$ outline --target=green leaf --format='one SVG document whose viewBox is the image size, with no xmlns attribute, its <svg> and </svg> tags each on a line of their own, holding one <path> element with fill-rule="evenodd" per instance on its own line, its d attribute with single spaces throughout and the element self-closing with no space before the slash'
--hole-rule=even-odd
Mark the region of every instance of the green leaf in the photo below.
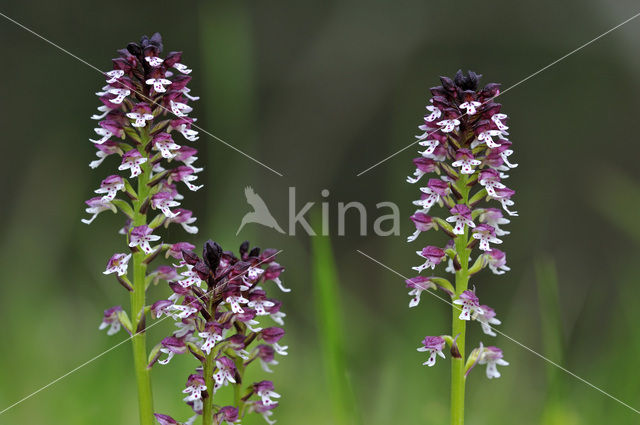
<svg viewBox="0 0 640 425">
<path fill-rule="evenodd" d="M 340 302 L 343 297 L 340 293 L 339 282 L 329 237 L 323 236 L 312 237 L 313 284 L 315 303 L 316 321 L 318 325 L 323 364 L 325 371 L 328 388 L 331 398 L 334 420 L 328 420 L 325 422 L 341 425 L 360 423 L 356 410 L 355 398 L 351 389 L 345 357 L 345 345 L 343 331 L 344 321 Z"/>
<path fill-rule="evenodd" d="M 112 202 L 113 206 L 114 205 L 130 218 L 132 219 L 134 215 L 134 212 L 132 208 L 129 203 L 123 200 L 119 199 L 114 199 Z"/>
</svg>

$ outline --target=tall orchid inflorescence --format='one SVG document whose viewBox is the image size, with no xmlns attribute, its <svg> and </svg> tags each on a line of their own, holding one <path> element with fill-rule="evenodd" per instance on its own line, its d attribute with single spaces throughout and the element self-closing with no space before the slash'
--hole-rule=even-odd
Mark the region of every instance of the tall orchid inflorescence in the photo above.
<svg viewBox="0 0 640 425">
<path fill-rule="evenodd" d="M 441 289 L 451 297 L 453 310 L 451 335 L 427 336 L 418 350 L 429 354 L 425 365 L 434 366 L 437 356 L 444 357 L 447 345 L 452 357 L 451 415 L 453 424 L 459 425 L 464 423 L 464 396 L 466 376 L 476 364 L 487 365 L 486 374 L 489 379 L 501 376 L 495 366 L 508 364 L 499 348 L 481 344 L 466 356 L 465 347 L 466 322 L 472 320 L 479 322 L 485 335 L 496 336 L 492 326 L 500 324 L 493 309 L 480 303 L 474 288 L 470 289 L 469 278 L 487 267 L 495 274 L 502 274 L 508 270 L 505 253 L 493 246 L 503 242 L 498 238 L 510 233 L 499 227 L 510 222 L 504 215 L 514 216 L 518 214 L 510 209 L 514 203 L 511 199 L 514 192 L 501 182 L 509 176 L 504 173 L 518 165 L 510 163 L 508 158 L 512 153 L 506 125 L 507 116 L 501 112 L 501 105 L 493 101 L 499 93 L 499 84 L 489 84 L 479 89 L 480 76 L 470 71 L 465 75 L 459 70 L 454 79 L 441 77 L 442 85 L 431 89 L 432 97 L 418 140 L 425 149 L 413 161 L 416 167 L 414 174 L 407 178 L 408 183 L 422 183 L 420 199 L 413 202 L 420 208 L 410 217 L 417 230 L 407 241 L 415 241 L 421 232 L 440 229 L 452 239 L 443 247 L 427 246 L 416 253 L 426 261 L 413 269 L 419 273 L 442 264 L 447 264 L 445 271 L 455 274 L 455 285 L 445 278 L 419 275 L 406 281 L 411 298 L 410 307 L 418 306 L 422 291 Z M 436 204 L 446 209 L 443 217 L 434 216 L 431 211 Z M 504 212 L 491 205 L 495 200 Z M 425 182 L 423 176 L 437 174 Z"/>
<path fill-rule="evenodd" d="M 173 280 L 177 274 L 171 266 L 162 266 L 152 272 L 147 271 L 148 265 L 164 251 L 170 254 L 190 245 L 184 242 L 172 244 L 163 241 L 157 230 L 172 223 L 180 224 L 188 233 L 196 233 L 198 229 L 193 224 L 196 220 L 189 210 L 178 208 L 183 197 L 178 192 L 179 183 L 183 183 L 192 191 L 201 188 L 193 183 L 199 170 L 193 164 L 196 159 L 196 149 L 179 143 L 181 138 L 192 142 L 198 139 L 198 133 L 190 127 L 195 120 L 186 115 L 193 109 L 188 105 L 189 100 L 198 100 L 189 94 L 190 69 L 181 62 L 181 52 L 170 52 L 165 58 L 161 57 L 163 48 L 161 35 L 156 33 L 151 38 L 144 36 L 139 43 L 131 43 L 124 49 L 118 51 L 118 57 L 112 60 L 113 69 L 105 73 L 106 84 L 97 94 L 102 104 L 92 119 L 99 120 L 95 138 L 90 140 L 97 149 L 97 159 L 89 164 L 95 169 L 111 156 L 119 158 L 118 169 L 130 175 L 112 174 L 105 178 L 95 192 L 99 195 L 88 200 L 86 211 L 93 216 L 82 221 L 88 225 L 103 211 L 110 210 L 123 213 L 127 220 L 120 232 L 126 238 L 127 252 L 114 253 L 108 262 L 104 274 L 114 274 L 119 283 L 130 292 L 130 310 L 128 315 L 120 305 L 105 310 L 101 328 L 108 328 L 107 334 L 115 334 L 122 326 L 131 334 L 139 398 L 141 424 L 148 425 L 154 423 L 151 388 L 147 366 L 148 361 L 145 336 L 145 319 L 148 308 L 145 293 L 150 283 L 160 279 Z M 127 272 L 131 261 L 133 273 Z"/>
<path fill-rule="evenodd" d="M 192 424 L 200 414 L 204 425 L 236 424 L 249 413 L 260 413 L 270 425 L 276 422 L 270 417 L 280 395 L 275 392 L 272 381 L 265 380 L 248 384 L 244 382 L 245 368 L 258 359 L 265 371 L 272 372 L 268 366 L 278 364 L 275 355 L 287 355 L 287 347 L 278 344 L 285 332 L 281 327 L 285 314 L 280 311 L 281 302 L 266 295 L 275 286 L 287 293 L 279 277 L 284 269 L 274 261 L 277 251 L 272 249 L 250 248 L 248 241 L 241 244 L 238 257 L 231 252 L 225 251 L 215 242 L 207 241 L 201 259 L 191 251 L 184 250 L 171 253 L 179 262 L 174 270 L 183 278 L 168 283 L 173 293 L 168 299 L 158 301 L 150 307 L 152 317 L 158 318 L 164 315 L 171 317 L 176 321 L 177 329 L 151 351 L 149 368 L 155 364 L 167 365 L 176 354 L 191 353 L 199 364 L 186 380 L 184 401 L 197 413 L 185 423 Z M 222 406 L 214 405 L 214 396 L 223 386 L 233 386 L 234 405 Z M 160 425 L 179 425 L 176 420 L 166 414 L 155 414 Z M 277 326 L 263 327 L 257 319 L 268 316 Z"/>
</svg>

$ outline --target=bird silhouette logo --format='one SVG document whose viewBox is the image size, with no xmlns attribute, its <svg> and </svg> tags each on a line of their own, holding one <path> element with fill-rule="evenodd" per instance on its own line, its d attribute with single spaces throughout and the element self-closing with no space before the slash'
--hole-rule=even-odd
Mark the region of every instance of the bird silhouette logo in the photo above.
<svg viewBox="0 0 640 425">
<path fill-rule="evenodd" d="M 272 228 L 284 234 L 285 232 L 278 224 L 272 215 L 263 199 L 254 191 L 252 187 L 248 186 L 244 190 L 247 202 L 255 210 L 245 214 L 236 233 L 237 236 L 244 226 L 249 223 L 257 223 L 267 227 Z"/>
</svg>

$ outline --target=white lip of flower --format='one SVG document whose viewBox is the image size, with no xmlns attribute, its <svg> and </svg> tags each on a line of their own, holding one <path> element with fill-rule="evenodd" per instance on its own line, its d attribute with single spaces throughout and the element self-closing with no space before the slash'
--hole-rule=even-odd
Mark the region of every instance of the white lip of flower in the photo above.
<svg viewBox="0 0 640 425">
<path fill-rule="evenodd" d="M 477 308 L 473 315 L 473 319 L 479 322 L 484 333 L 491 336 L 497 336 L 495 332 L 492 329 L 491 325 L 500 325 L 501 321 L 494 317 L 489 318 L 484 315 L 484 311 L 481 308 Z"/>
<path fill-rule="evenodd" d="M 130 240 L 129 247 L 139 246 L 145 254 L 149 254 L 153 252 L 153 248 L 151 247 L 149 242 L 156 241 L 160 239 L 160 235 L 156 235 L 148 234 L 150 235 L 140 236 L 132 235 Z"/>
<path fill-rule="evenodd" d="M 183 74 L 190 74 L 192 71 L 192 69 L 190 69 L 185 65 L 181 63 L 175 63 L 173 67 Z"/>
<path fill-rule="evenodd" d="M 166 88 L 163 86 L 172 84 L 173 83 L 169 80 L 165 78 L 159 78 L 157 79 L 148 79 L 144 82 L 148 85 L 152 85 L 154 89 L 157 93 L 162 93 L 166 92 Z"/>
<path fill-rule="evenodd" d="M 127 89 L 121 89 L 113 88 L 108 90 L 109 93 L 117 95 L 116 96 L 116 98 L 112 99 L 108 101 L 115 104 L 121 104 L 126 97 L 130 95 L 131 91 Z"/>
<path fill-rule="evenodd" d="M 124 182 L 120 181 L 122 182 L 118 182 L 103 186 L 102 186 L 94 191 L 95 193 L 100 194 L 104 193 L 107 194 L 102 197 L 102 201 L 109 202 L 114 200 L 116 196 L 118 191 L 124 190 L 125 186 Z"/>
<path fill-rule="evenodd" d="M 429 105 L 425 108 L 431 112 L 429 116 L 425 117 L 424 119 L 429 122 L 432 122 L 439 118 L 442 114 L 441 110 L 435 106 L 431 105 Z"/>
<path fill-rule="evenodd" d="M 181 275 L 187 277 L 177 282 L 183 287 L 187 288 L 193 285 L 200 287 L 202 282 L 200 278 L 196 272 L 192 270 L 193 266 L 188 265 L 188 270 L 181 273 Z"/>
<path fill-rule="evenodd" d="M 198 311 L 196 308 L 186 305 L 174 305 L 169 307 L 178 313 L 172 313 L 172 317 L 179 319 L 183 319 L 188 317 L 194 314 Z"/>
<path fill-rule="evenodd" d="M 499 359 L 491 359 L 487 353 L 485 349 L 480 356 L 478 363 L 482 365 L 485 364 L 487 365 L 486 374 L 488 379 L 497 378 L 501 376 L 500 372 L 497 369 L 497 365 L 503 366 L 507 366 L 510 364 L 501 358 Z"/>
<path fill-rule="evenodd" d="M 187 233 L 193 234 L 197 234 L 199 230 L 200 229 L 196 226 L 189 225 L 197 221 L 197 218 L 192 216 L 188 220 L 184 221 L 175 221 L 179 223 Z M 168 224 L 169 224 L 175 220 L 173 220 L 169 219 L 167 223 Z"/>
<path fill-rule="evenodd" d="M 439 356 L 443 358 L 446 358 L 442 350 L 429 349 L 425 347 L 419 347 L 416 351 L 423 352 L 430 352 L 430 355 L 427 361 L 422 364 L 430 367 L 434 366 L 436 363 L 436 356 Z"/>
<path fill-rule="evenodd" d="M 158 57 L 146 56 L 145 59 L 152 67 L 157 67 L 161 65 L 164 61 L 164 60 Z"/>
<path fill-rule="evenodd" d="M 160 351 L 167 354 L 167 358 L 166 358 L 162 360 L 158 360 L 158 363 L 164 365 L 168 364 L 173 357 L 174 357 L 175 353 L 166 348 L 161 348 Z"/>
<path fill-rule="evenodd" d="M 97 114 L 92 115 L 90 118 L 94 120 L 100 120 L 104 118 L 111 110 L 111 108 L 110 108 L 105 105 L 100 105 L 102 106 L 97 107 L 97 110 L 103 113 L 99 115 Z"/>
<path fill-rule="evenodd" d="M 251 332 L 255 332 L 256 333 L 262 331 L 263 328 L 259 327 L 260 326 L 255 327 L 256 325 L 260 325 L 261 324 L 257 321 L 252 319 L 252 320 L 245 322 L 244 322 L 247 327 Z"/>
<path fill-rule="evenodd" d="M 190 182 L 197 180 L 197 176 L 193 174 L 189 175 L 184 177 L 181 181 L 192 191 L 196 191 L 203 187 L 203 185 L 196 186 Z"/>
<path fill-rule="evenodd" d="M 151 121 L 155 117 L 151 114 L 146 113 L 144 114 L 133 112 L 131 112 L 126 114 L 127 117 L 136 121 L 132 123 L 133 128 L 134 127 L 142 127 L 146 126 L 146 121 Z"/>
<path fill-rule="evenodd" d="M 464 235 L 464 226 L 465 224 L 471 228 L 475 228 L 475 223 L 470 219 L 464 217 L 458 214 L 459 215 L 454 215 L 447 218 L 446 217 L 446 221 L 451 223 L 455 221 L 455 225 L 453 229 L 453 233 L 459 235 Z"/>
<path fill-rule="evenodd" d="M 131 169 L 131 178 L 135 177 L 141 174 L 142 172 L 140 165 L 146 162 L 148 158 L 142 157 L 129 157 L 124 160 L 124 162 L 117 168 L 122 171 L 127 169 Z"/>
<path fill-rule="evenodd" d="M 278 311 L 278 312 L 270 314 L 271 319 L 277 324 L 281 326 L 284 326 L 284 317 L 286 317 L 286 314 L 282 312 Z"/>
<path fill-rule="evenodd" d="M 288 355 L 288 352 L 285 350 L 288 350 L 288 346 L 281 346 L 277 343 L 274 343 L 273 346 L 275 352 L 279 354 L 284 356 Z"/>
<path fill-rule="evenodd" d="M 474 239 L 478 239 L 480 241 L 479 246 L 480 250 L 485 251 L 491 251 L 491 247 L 490 247 L 489 243 L 501 244 L 503 241 L 493 236 L 487 232 L 476 232 L 472 235 Z"/>
<path fill-rule="evenodd" d="M 184 117 L 194 109 L 184 103 L 179 102 L 175 102 L 172 100 L 170 100 L 170 106 L 172 111 L 176 116 L 180 117 Z"/>
<path fill-rule="evenodd" d="M 268 363 L 261 358 L 260 359 L 261 367 L 265 372 L 269 373 L 273 373 L 273 369 L 272 371 L 269 367 L 269 364 L 274 365 L 278 365 L 279 363 L 278 361 L 274 359 Z"/>
<path fill-rule="evenodd" d="M 110 210 L 117 214 L 117 208 L 110 202 L 104 202 L 100 205 L 94 205 L 96 206 L 86 208 L 85 211 L 89 214 L 93 214 L 90 219 L 81 219 L 81 222 L 88 225 L 92 223 L 98 215 L 100 213 L 107 210 Z"/>
<path fill-rule="evenodd" d="M 291 292 L 291 289 L 289 288 L 284 287 L 282 282 L 280 278 L 278 277 L 271 279 L 278 287 L 281 291 L 287 293 L 287 292 Z"/>
<path fill-rule="evenodd" d="M 195 327 L 194 323 L 190 323 L 176 322 L 175 325 L 178 329 L 179 330 L 174 331 L 173 336 L 178 337 L 176 338 L 181 338 L 188 334 L 192 331 L 195 331 Z"/>
<path fill-rule="evenodd" d="M 195 141 L 199 139 L 198 133 L 196 130 L 190 129 L 187 128 L 186 124 L 181 124 L 183 125 L 178 126 L 177 130 L 189 141 Z"/>
<path fill-rule="evenodd" d="M 497 236 L 502 236 L 509 235 L 510 231 L 503 230 L 498 226 L 509 224 L 510 220 L 506 218 L 501 217 L 496 220 L 492 219 L 488 219 L 484 214 L 481 214 L 479 218 L 481 222 L 492 226 L 494 229 Z"/>
<path fill-rule="evenodd" d="M 105 73 L 110 78 L 106 80 L 107 85 L 108 84 L 112 84 L 116 82 L 117 82 L 117 80 L 123 76 L 125 72 L 122 70 L 113 70 Z"/>
<path fill-rule="evenodd" d="M 497 125 L 498 129 L 504 131 L 510 128 L 501 121 L 507 118 L 506 114 L 499 113 L 492 115 L 491 120 Z"/>
<path fill-rule="evenodd" d="M 230 382 L 233 383 L 237 383 L 233 375 L 230 370 L 225 367 L 220 361 L 216 361 L 216 366 L 218 367 L 219 371 L 214 374 L 213 376 L 215 383 L 215 389 L 219 388 L 223 385 L 225 385 Z"/>
<path fill-rule="evenodd" d="M 187 87 L 184 87 L 181 91 L 187 98 L 193 101 L 196 101 L 200 99 L 200 97 L 198 96 L 192 96 L 189 94 L 191 91 L 192 90 Z"/>
<path fill-rule="evenodd" d="M 273 411 L 269 410 L 268 411 L 262 412 L 261 415 L 262 415 L 264 420 L 270 425 L 274 425 L 277 421 L 276 420 L 268 419 L 273 415 Z"/>
<path fill-rule="evenodd" d="M 493 149 L 501 146 L 501 144 L 494 142 L 493 137 L 498 137 L 503 140 L 504 140 L 503 136 L 503 132 L 499 130 L 488 130 L 483 132 L 478 135 L 477 140 L 472 141 L 471 148 L 473 149 L 484 142 L 489 148 Z"/>
<path fill-rule="evenodd" d="M 115 320 L 108 323 L 103 321 L 99 326 L 99 330 L 102 330 L 108 327 L 110 328 L 107 331 L 107 335 L 110 336 L 115 334 L 120 330 L 121 326 L 120 322 L 117 320 Z"/>
<path fill-rule="evenodd" d="M 465 102 L 461 104 L 460 103 L 460 108 L 465 109 L 466 109 L 466 113 L 469 115 L 473 115 L 477 113 L 477 108 L 483 105 L 479 102 L 475 101 L 471 101 L 469 102 Z"/>
<path fill-rule="evenodd" d="M 421 257 L 426 259 L 425 263 L 419 266 L 413 267 L 411 268 L 419 273 L 428 268 L 435 269 L 435 268 L 437 264 L 430 259 L 422 255 L 422 251 L 416 251 L 417 254 Z"/>
<path fill-rule="evenodd" d="M 273 398 L 279 398 L 282 396 L 281 395 L 271 390 L 261 390 L 257 392 L 257 395 L 261 397 L 262 402 L 265 406 L 269 406 L 275 403 L 277 403 L 270 399 Z"/>
<path fill-rule="evenodd" d="M 201 348 L 206 354 L 210 354 L 211 349 L 215 348 L 216 343 L 223 339 L 222 335 L 216 333 L 210 332 L 200 332 L 198 335 L 205 340 L 202 345 Z"/>
<path fill-rule="evenodd" d="M 261 316 L 268 315 L 270 314 L 266 311 L 266 307 L 267 308 L 273 307 L 276 304 L 272 302 L 267 300 L 253 300 L 255 301 L 250 301 L 247 303 L 248 307 L 252 308 L 256 310 L 256 315 Z"/>
<path fill-rule="evenodd" d="M 193 385 L 186 387 L 182 392 L 189 395 L 182 400 L 187 402 L 190 401 L 202 400 L 202 392 L 207 390 L 207 389 L 206 385 Z"/>
<path fill-rule="evenodd" d="M 452 166 L 457 167 L 461 167 L 461 173 L 464 174 L 473 174 L 475 171 L 474 167 L 481 164 L 481 160 L 471 159 L 461 159 L 463 160 L 458 160 L 452 163 Z"/>
<path fill-rule="evenodd" d="M 483 186 L 484 186 L 490 196 L 496 196 L 495 189 L 495 188 L 502 189 L 506 187 L 505 185 L 498 181 L 493 179 L 482 179 L 478 182 Z"/>
<path fill-rule="evenodd" d="M 264 270 L 258 267 L 255 267 L 251 266 L 243 277 L 243 281 L 248 284 L 252 284 L 251 283 L 256 281 L 264 272 Z"/>
<path fill-rule="evenodd" d="M 427 146 L 427 149 L 423 151 L 417 151 L 424 157 L 429 157 L 435 150 L 440 143 L 438 140 L 425 140 L 427 141 L 422 141 L 418 143 L 422 146 Z"/>
<path fill-rule="evenodd" d="M 110 139 L 110 138 L 115 135 L 109 131 L 108 130 L 101 127 L 97 127 L 99 128 L 94 128 L 94 132 L 95 131 L 97 135 L 101 136 L 101 139 L 98 140 L 88 139 L 92 142 L 100 145 L 104 143 Z"/>
<path fill-rule="evenodd" d="M 457 119 L 448 119 L 437 122 L 439 123 L 436 124 L 441 127 L 441 131 L 445 132 L 446 133 L 454 131 L 455 127 L 457 127 L 460 123 L 461 122 Z"/>
<path fill-rule="evenodd" d="M 420 190 L 424 193 L 429 195 L 429 197 L 425 199 L 417 200 L 413 201 L 413 204 L 419 206 L 423 207 L 422 212 L 427 213 L 430 209 L 435 203 L 440 201 L 440 195 L 434 192 L 428 187 L 421 187 Z"/>
<path fill-rule="evenodd" d="M 463 306 L 461 308 L 461 312 L 459 316 L 459 319 L 468 321 L 471 320 L 472 313 L 477 307 L 476 305 L 468 301 L 464 300 L 462 300 L 458 298 L 458 299 L 454 300 L 453 303 L 454 304 Z"/>
<path fill-rule="evenodd" d="M 241 304 L 246 304 L 250 301 L 249 300 L 241 296 L 228 296 L 225 300 L 225 302 L 229 304 L 231 307 L 233 313 L 240 314 L 244 313 L 244 311 L 240 305 Z"/>
<path fill-rule="evenodd" d="M 500 275 L 507 273 L 505 272 L 510 271 L 510 269 L 506 264 L 499 266 L 493 263 L 489 262 L 490 263 L 488 265 L 493 274 Z"/>
<path fill-rule="evenodd" d="M 507 149 L 500 153 L 501 158 L 507 166 L 509 168 L 515 168 L 519 165 L 517 164 L 513 164 L 508 161 L 508 157 L 513 154 L 513 150 Z"/>
<path fill-rule="evenodd" d="M 179 150 L 182 147 L 169 139 L 167 140 L 158 141 L 154 142 L 153 150 L 160 151 L 163 158 L 170 159 L 174 158 L 177 154 L 171 151 Z"/>
<path fill-rule="evenodd" d="M 168 218 L 174 218 L 180 215 L 180 213 L 171 212 L 170 208 L 179 206 L 181 204 L 174 200 L 170 200 L 164 199 L 157 201 L 152 199 L 151 203 L 153 208 L 160 209 L 163 214 Z"/>
<path fill-rule="evenodd" d="M 506 198 L 497 196 L 497 194 L 494 196 L 490 196 L 491 199 L 494 199 L 500 202 L 504 211 L 511 216 L 518 216 L 518 212 L 516 211 L 511 211 L 507 208 L 516 204 L 513 200 Z"/>
<path fill-rule="evenodd" d="M 131 254 L 121 254 L 117 260 L 113 261 L 111 267 L 107 267 L 103 274 L 110 274 L 115 272 L 118 276 L 122 276 L 126 274 L 128 267 L 128 263 L 131 257 Z"/>
</svg>

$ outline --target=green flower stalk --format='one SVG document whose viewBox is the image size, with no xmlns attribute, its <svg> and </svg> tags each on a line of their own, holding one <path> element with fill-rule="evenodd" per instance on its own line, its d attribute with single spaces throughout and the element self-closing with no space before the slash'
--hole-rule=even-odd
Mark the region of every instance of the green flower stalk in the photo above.
<svg viewBox="0 0 640 425">
<path fill-rule="evenodd" d="M 501 349 L 481 344 L 467 355 L 466 344 L 466 323 L 471 320 L 479 321 L 486 336 L 496 336 L 492 326 L 500 324 L 493 309 L 480 303 L 475 290 L 470 284 L 470 278 L 487 267 L 495 274 L 502 274 L 508 271 L 505 253 L 491 246 L 503 242 L 497 237 L 510 234 L 499 226 L 510 223 L 500 209 L 492 208 L 489 203 L 496 200 L 508 216 L 517 216 L 516 212 L 508 210 L 514 203 L 511 198 L 515 192 L 501 183 L 509 176 L 504 173 L 518 165 L 509 162 L 508 157 L 513 153 L 507 131 L 507 115 L 500 112 L 502 106 L 493 100 L 499 93 L 499 84 L 491 84 L 479 89 L 480 76 L 471 71 L 465 75 L 459 70 L 454 79 L 441 77 L 442 85 L 431 89 L 432 98 L 418 136 L 419 144 L 426 148 L 413 162 L 416 167 L 413 176 L 407 177 L 408 183 L 417 184 L 425 175 L 434 174 L 421 189 L 421 197 L 413 203 L 420 208 L 410 217 L 417 230 L 408 239 L 409 243 L 417 240 L 421 233 L 430 230 L 441 230 L 452 239 L 443 247 L 427 246 L 416 253 L 426 261 L 413 269 L 419 273 L 447 263 L 445 271 L 454 274 L 454 284 L 442 277 L 420 275 L 406 281 L 411 298 L 410 307 L 418 306 L 422 291 L 441 289 L 452 299 L 452 327 L 450 335 L 426 336 L 418 350 L 430 355 L 424 365 L 435 366 L 437 356 L 445 357 L 444 351 L 448 346 L 452 357 L 451 378 L 451 425 L 462 425 L 464 421 L 465 387 L 467 375 L 476 364 L 487 365 L 486 374 L 489 379 L 499 377 L 498 365 L 506 366 Z M 449 212 L 444 218 L 430 215 L 435 204 Z"/>
<path fill-rule="evenodd" d="M 133 355 L 139 402 L 141 425 L 150 425 L 155 422 L 146 343 L 145 325 L 149 308 L 146 298 L 146 291 L 151 282 L 161 279 L 173 279 L 178 277 L 174 267 L 166 265 L 150 272 L 148 267 L 164 250 L 169 254 L 190 245 L 185 243 L 169 244 L 160 242 L 162 237 L 154 233 L 164 225 L 179 224 L 189 233 L 197 233 L 191 211 L 179 208 L 182 197 L 178 192 L 177 183 L 182 182 L 192 191 L 201 188 L 193 184 L 200 169 L 193 167 L 198 150 L 178 143 L 173 137 L 194 141 L 198 139 L 197 132 L 190 127 L 195 120 L 186 116 L 192 109 L 187 102 L 198 99 L 189 94 L 190 69 L 181 63 L 181 52 L 171 52 L 164 58 L 160 58 L 163 48 L 161 35 L 156 33 L 151 38 L 144 36 L 139 43 L 130 43 L 113 61 L 113 70 L 105 72 L 106 84 L 97 94 L 102 104 L 91 118 L 100 121 L 95 131 L 98 137 L 90 140 L 96 146 L 98 159 L 90 163 L 90 168 L 96 168 L 112 157 L 119 159 L 118 170 L 130 172 L 129 177 L 113 174 L 104 179 L 96 192 L 98 196 L 88 200 L 86 210 L 92 217 L 81 221 L 89 225 L 101 212 L 109 210 L 122 213 L 126 221 L 120 232 L 125 237 L 129 252 L 115 253 L 108 262 L 105 274 L 114 274 L 117 280 L 130 294 L 130 309 L 128 314 L 120 305 L 106 310 L 100 328 L 107 328 L 110 336 L 123 327 L 132 337 Z M 129 273 L 128 266 L 131 261 L 133 270 Z"/>
</svg>

